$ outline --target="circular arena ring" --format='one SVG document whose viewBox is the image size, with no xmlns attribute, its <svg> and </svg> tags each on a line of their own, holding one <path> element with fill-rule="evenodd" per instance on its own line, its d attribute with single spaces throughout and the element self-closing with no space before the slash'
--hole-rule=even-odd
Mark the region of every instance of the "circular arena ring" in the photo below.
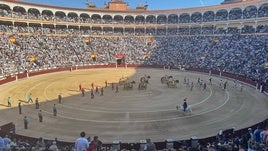
<svg viewBox="0 0 268 151">
<path fill-rule="evenodd" d="M 159 68 L 96 68 L 92 69 L 67 71 L 58 72 L 25 78 L 2 85 L 0 89 L 1 101 L 0 111 L 1 125 L 12 121 L 16 126 L 16 133 L 20 135 L 29 136 L 37 138 L 42 136 L 47 139 L 52 139 L 56 138 L 69 142 L 74 142 L 81 131 L 85 131 L 89 136 L 97 135 L 105 143 L 110 143 L 117 139 L 123 142 L 138 142 L 143 139 L 150 138 L 154 141 L 163 141 L 169 138 L 176 140 L 188 139 L 193 136 L 203 138 L 216 135 L 221 130 L 232 128 L 241 129 L 252 125 L 264 120 L 268 117 L 268 97 L 254 88 L 232 80 L 200 73 L 175 70 L 166 70 Z M 119 92 L 112 90 L 112 84 L 115 88 L 118 82 L 121 77 L 127 77 L 129 81 L 136 81 L 132 89 L 125 90 L 122 85 L 118 86 Z M 27 103 L 27 97 L 31 93 L 34 101 L 38 97 L 43 115 L 43 123 L 38 122 L 38 109 L 35 109 L 35 103 Z M 162 84 L 160 78 L 166 75 L 171 76 L 178 80 L 177 87 L 173 88 L 168 88 L 166 84 Z M 192 113 L 186 113 L 176 109 L 177 104 L 182 104 L 185 97 L 192 109 Z M 146 75 L 150 77 L 146 90 L 138 90 L 140 78 Z M 29 119 L 29 127 L 26 131 L 23 126 L 23 117 L 26 115 Z M 96 86 L 99 88 L 104 87 L 104 96 L 95 93 Z M 7 107 L 7 97 L 11 97 L 12 103 L 12 107 Z M 53 116 L 53 104 L 57 105 L 57 116 Z M 22 102 L 22 114 L 19 114 L 18 107 L 18 102 Z M 80 84 L 85 90 L 85 96 L 83 97 L 79 89 Z M 91 98 L 90 93 L 93 82 L 94 86 L 94 98 Z M 58 95 L 60 92 L 63 97 L 62 102 L 58 103 Z M 193 90 L 190 85 L 185 84 L 185 81 L 193 82 Z M 198 79 L 206 84 L 206 88 L 198 83 Z M 222 87 L 226 81 L 226 90 Z M 108 83 L 107 88 L 105 84 L 106 79 Z M 211 85 L 209 80 L 211 77 Z"/>
</svg>

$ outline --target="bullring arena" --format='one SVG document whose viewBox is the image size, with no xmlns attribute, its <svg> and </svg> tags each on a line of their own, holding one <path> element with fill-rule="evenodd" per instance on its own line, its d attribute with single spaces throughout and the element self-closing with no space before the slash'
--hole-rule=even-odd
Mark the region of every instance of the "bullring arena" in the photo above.
<svg viewBox="0 0 268 151">
<path fill-rule="evenodd" d="M 17 134 L 35 137 L 42 136 L 47 139 L 53 139 L 56 137 L 61 140 L 72 142 L 76 139 L 81 130 L 85 131 L 89 135 L 99 136 L 103 142 L 110 143 L 117 139 L 123 142 L 137 142 L 141 139 L 150 138 L 154 141 L 158 142 L 170 138 L 177 140 L 189 139 L 190 137 L 195 136 L 202 138 L 217 134 L 219 130 L 223 130 L 231 128 L 240 129 L 250 126 L 255 123 L 264 120 L 268 115 L 267 109 L 268 105 L 268 99 L 266 95 L 260 93 L 254 88 L 245 85 L 241 93 L 240 83 L 235 86 L 232 80 L 228 80 L 228 85 L 225 91 L 219 84 L 227 79 L 201 74 L 175 70 L 169 70 L 149 68 L 105 68 L 95 69 L 66 71 L 38 76 L 33 77 L 6 84 L 1 87 L 1 96 L 6 99 L 9 95 L 12 99 L 12 108 L 5 107 L 6 101 L 1 100 L 1 125 L 11 121 L 15 122 Z M 123 86 L 119 86 L 119 92 L 115 93 L 111 87 L 111 83 L 118 83 L 122 76 L 129 78 L 129 81 L 136 81 L 132 90 L 124 90 Z M 44 119 L 43 123 L 38 122 L 37 110 L 34 103 L 27 103 L 27 94 L 32 93 L 34 100 L 37 96 L 40 101 L 40 109 L 42 109 L 44 114 Z M 161 84 L 160 78 L 166 75 L 170 75 L 180 81 L 177 88 L 168 88 L 166 84 Z M 99 87 L 104 87 L 104 96 L 95 95 L 94 99 L 91 99 L 89 91 L 92 82 Z M 187 98 L 188 104 L 192 106 L 192 113 L 186 113 L 176 110 L 176 104 L 182 104 L 184 98 Z M 149 83 L 146 90 L 138 90 L 139 79 L 145 75 L 150 76 Z M 198 78 L 209 84 L 209 78 L 212 78 L 212 85 L 207 86 L 205 90 L 197 85 Z M 23 127 L 23 118 L 25 114 L 29 117 L 29 129 L 25 130 Z M 192 91 L 183 82 L 185 77 L 195 84 Z M 52 108 L 53 104 L 57 104 L 58 110 L 58 115 L 53 117 Z M 79 83 L 87 90 L 84 98 L 79 90 Z M 19 101 L 23 103 L 22 110 L 23 114 L 19 115 L 17 105 Z M 60 93 L 64 96 L 61 104 L 58 103 L 57 95 Z M 109 81 L 108 87 L 105 87 L 105 80 Z"/>
<path fill-rule="evenodd" d="M 97 138 L 102 141 L 102 145 L 95 139 L 92 144 L 99 144 L 96 151 L 105 150 L 144 150 L 146 145 L 152 145 L 148 139 L 155 143 L 157 150 L 227 150 L 231 151 L 246 150 L 267 150 L 268 146 L 268 38 L 268 5 L 267 0 L 223 0 L 216 5 L 188 8 L 161 10 L 148 10 L 148 5 L 139 4 L 136 8 L 132 9 L 125 0 L 111 0 L 102 8 L 95 7 L 94 3 L 87 1 L 86 8 L 73 8 L 31 3 L 26 0 L 0 0 L 0 151 L 2 143 L 2 137 L 15 150 L 45 150 L 56 144 L 61 151 L 69 151 L 74 149 L 74 143 L 82 131 L 86 132 L 86 137 Z M 39 122 L 38 112 L 43 114 L 43 122 Z M 39 99 L 39 109 L 36 109 L 35 99 Z M 29 124 L 26 130 L 24 123 L 28 119 Z M 96 86 L 99 91 L 104 90 L 103 95 L 96 91 Z M 19 104 L 21 104 L 22 114 L 19 114 Z M 59 93 L 62 97 L 62 102 L 58 100 Z M 30 93 L 32 98 L 32 102 L 28 102 Z M 185 99 L 188 106 L 183 109 Z M 53 106 L 58 115 L 54 115 Z M 7 150 L 9 145 L 4 145 Z"/>
</svg>

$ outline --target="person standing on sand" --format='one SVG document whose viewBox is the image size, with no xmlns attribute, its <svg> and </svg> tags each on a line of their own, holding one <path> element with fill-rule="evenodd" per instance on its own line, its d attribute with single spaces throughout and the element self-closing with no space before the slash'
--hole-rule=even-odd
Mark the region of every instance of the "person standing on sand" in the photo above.
<svg viewBox="0 0 268 151">
<path fill-rule="evenodd" d="M 94 83 L 92 81 L 91 85 L 91 88 L 94 89 Z"/>
<path fill-rule="evenodd" d="M 21 103 L 20 101 L 18 105 L 19 110 L 19 114 L 22 114 L 22 110 Z"/>
<path fill-rule="evenodd" d="M 39 110 L 38 114 L 39 122 L 43 122 L 43 119 L 42 110 Z"/>
<path fill-rule="evenodd" d="M 82 89 L 82 86 L 80 82 L 79 87 L 79 91 L 83 90 Z"/>
<path fill-rule="evenodd" d="M 57 108 L 55 103 L 53 106 L 53 115 L 56 116 L 57 116 Z"/>
<path fill-rule="evenodd" d="M 31 92 L 28 96 L 28 103 L 33 103 L 32 96 Z"/>
<path fill-rule="evenodd" d="M 92 99 L 94 99 L 94 93 L 92 88 L 90 92 L 91 98 Z"/>
<path fill-rule="evenodd" d="M 62 100 L 62 96 L 60 92 L 58 95 L 58 101 L 60 104 Z"/>
<path fill-rule="evenodd" d="M 108 85 L 108 83 L 106 79 L 105 81 L 105 87 L 109 86 Z"/>
<path fill-rule="evenodd" d="M 85 89 L 83 88 L 81 88 L 82 95 L 84 98 L 85 94 Z"/>
<path fill-rule="evenodd" d="M 11 97 L 8 97 L 7 102 L 7 106 L 10 107 L 11 107 Z"/>
<path fill-rule="evenodd" d="M 28 118 L 27 116 L 24 116 L 24 120 L 23 118 L 24 124 L 24 129 L 28 129 L 28 121 L 29 123 Z"/>
<path fill-rule="evenodd" d="M 36 109 L 39 109 L 39 101 L 37 97 L 35 101 Z"/>
<path fill-rule="evenodd" d="M 101 96 L 103 96 L 104 92 L 103 86 L 100 91 L 101 91 L 100 97 Z"/>
</svg>

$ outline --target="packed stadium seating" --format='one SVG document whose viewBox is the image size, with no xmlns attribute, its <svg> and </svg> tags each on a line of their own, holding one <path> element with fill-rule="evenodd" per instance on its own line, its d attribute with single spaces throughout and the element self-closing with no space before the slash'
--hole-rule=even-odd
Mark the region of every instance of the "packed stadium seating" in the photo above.
<svg viewBox="0 0 268 151">
<path fill-rule="evenodd" d="M 2 78 L 7 77 L 14 74 L 33 71 L 50 67 L 59 67 L 89 64 L 112 64 L 116 62 L 114 58 L 116 54 L 125 54 L 127 64 L 153 65 L 170 66 L 175 68 L 214 70 L 231 74 L 252 80 L 262 85 L 264 91 L 268 92 L 268 26 L 267 22 L 268 18 L 268 3 L 264 1 L 240 3 L 226 6 L 222 6 L 218 9 L 211 7 L 204 8 L 207 11 L 199 11 L 198 8 L 182 11 L 179 16 L 175 9 L 161 12 L 154 11 L 159 15 L 141 15 L 143 13 L 129 12 L 130 15 L 123 16 L 116 14 L 111 15 L 105 11 L 103 16 L 98 11 L 91 13 L 75 13 L 72 11 L 67 12 L 64 8 L 56 8 L 56 12 L 49 7 L 45 10 L 42 5 L 38 6 L 22 2 L 11 2 L 7 0 L 2 0 L 0 5 L 0 73 Z M 267 142 L 260 145 L 259 143 L 248 145 L 245 140 L 248 135 L 246 128 L 235 133 L 228 133 L 228 136 L 214 136 L 208 139 L 200 140 L 200 148 L 217 149 L 236 150 L 239 145 L 242 148 L 250 147 L 256 149 L 261 148 L 267 150 Z M 189 140 L 186 142 L 175 142 L 174 148 L 179 149 L 191 148 Z M 32 138 L 22 138 L 25 140 L 20 140 L 24 147 L 34 146 Z M 138 148 L 137 144 L 122 144 L 125 149 L 129 150 Z M 59 143 L 62 149 L 69 150 L 72 144 Z M 166 149 L 162 142 L 157 144 L 157 149 Z M 261 122 L 262 130 L 267 126 L 267 121 Z M 91 56 L 93 53 L 96 57 L 95 61 Z M 90 38 L 88 42 L 84 42 L 86 38 Z M 103 147 L 109 148 L 112 144 Z M 1 130 L 2 135 L 6 133 Z M 12 37 L 16 41 L 11 41 Z M 256 125 L 252 128 L 257 129 Z M 27 142 L 29 139 L 32 143 Z"/>
</svg>

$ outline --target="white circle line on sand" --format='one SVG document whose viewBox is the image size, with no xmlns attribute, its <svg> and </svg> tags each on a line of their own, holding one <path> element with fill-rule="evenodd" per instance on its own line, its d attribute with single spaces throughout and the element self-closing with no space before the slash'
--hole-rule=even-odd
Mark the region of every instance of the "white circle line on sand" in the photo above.
<svg viewBox="0 0 268 151">
<path fill-rule="evenodd" d="M 193 104 L 190 106 L 195 106 L 203 103 L 207 101 L 212 95 L 212 91 L 211 87 L 209 87 L 210 91 L 210 95 L 206 98 L 200 102 Z"/>
<path fill-rule="evenodd" d="M 206 124 L 206 125 L 210 125 L 216 123 L 220 121 L 222 121 L 226 119 L 228 119 L 228 118 L 233 116 L 233 114 L 229 114 L 229 115 L 223 118 L 217 118 L 214 120 L 208 123 L 207 121 Z M 232 113 L 237 113 L 241 111 L 243 109 L 241 108 L 245 106 L 245 102 L 244 100 L 242 105 L 240 105 L 240 106 L 236 111 L 235 109 L 235 112 Z"/>
<path fill-rule="evenodd" d="M 198 116 L 209 113 L 209 112 L 213 112 L 220 109 L 222 107 L 230 100 L 229 92 L 227 91 L 225 91 L 227 95 L 227 97 L 222 105 L 219 106 L 215 108 L 214 109 L 199 113 L 199 114 L 192 115 L 181 117 L 177 117 L 161 119 L 153 120 L 145 120 L 141 121 L 143 120 L 129 121 L 111 121 L 95 120 L 85 119 L 69 117 L 62 115 L 58 114 L 57 116 L 62 118 L 71 120 L 80 121 L 90 122 L 101 123 L 145 123 L 158 122 L 169 121 L 181 119 L 190 118 Z M 53 113 L 43 110 L 45 112 L 49 114 L 51 114 Z"/>
<path fill-rule="evenodd" d="M 128 113 L 126 112 L 131 113 L 152 113 L 163 112 L 174 111 L 175 109 L 175 107 L 171 109 L 162 110 L 146 111 L 129 111 L 125 112 L 124 110 L 124 112 L 116 111 L 111 111 L 97 110 L 89 109 L 75 108 L 76 110 L 91 112 L 102 113 Z M 212 90 L 210 88 L 211 92 L 210 95 L 206 98 L 200 102 L 199 103 L 191 104 L 189 105 L 194 106 L 195 106 L 205 102 L 210 98 L 212 94 Z M 74 107 L 70 106 L 71 105 L 59 104 L 60 105 L 67 108 L 71 108 L 74 109 Z"/>
<path fill-rule="evenodd" d="M 148 92 L 146 93 L 142 93 L 135 95 L 135 97 L 140 97 L 153 96 L 153 93 L 152 92 Z M 128 98 L 132 98 L 134 96 L 127 95 L 120 95 L 120 97 Z"/>
<path fill-rule="evenodd" d="M 50 86 L 54 84 L 56 82 L 51 82 L 50 84 L 46 86 L 43 93 L 47 101 L 49 101 L 50 100 L 47 95 L 47 90 Z"/>
<path fill-rule="evenodd" d="M 124 111 L 125 112 L 117 111 L 111 111 L 97 110 L 87 109 L 75 108 L 75 110 L 85 111 L 89 112 L 104 113 L 119 113 L 123 114 L 127 112 Z M 131 111 L 129 112 L 128 110 L 128 113 L 132 114 L 135 113 L 152 113 L 163 112 L 174 111 L 174 108 L 170 109 L 162 110 L 146 111 Z M 211 88 L 212 87 L 207 87 L 210 89 L 210 93 L 208 97 L 197 103 L 193 104 L 191 104 L 191 106 L 195 106 L 201 104 L 205 102 L 211 97 L 213 92 Z M 44 95 L 48 102 L 50 100 L 48 96 L 47 95 L 47 90 L 51 85 L 55 83 L 56 82 L 51 82 L 50 84 L 46 86 L 44 91 Z M 63 107 L 74 109 L 74 107 L 72 106 L 62 104 L 58 104 L 61 106 L 65 106 Z"/>
<path fill-rule="evenodd" d="M 174 111 L 174 109 L 175 107 L 171 109 L 162 110 L 146 111 L 129 111 L 125 112 L 127 111 L 122 112 L 118 111 L 107 111 L 101 110 L 87 109 L 75 108 L 77 110 L 90 112 L 103 113 L 123 113 L 121 114 L 126 113 L 132 113 L 130 114 L 137 113 L 152 113 L 163 112 Z M 206 98 L 200 102 L 195 104 L 191 104 L 191 106 L 195 106 L 205 102 L 212 96 L 212 90 L 210 94 L 207 98 Z M 58 104 L 61 106 L 68 108 L 75 109 L 72 106 L 63 104 Z"/>
<path fill-rule="evenodd" d="M 163 112 L 174 111 L 175 107 L 171 109 L 162 110 L 146 111 L 129 111 L 125 112 L 124 110 L 124 112 L 120 111 L 107 111 L 101 110 L 87 109 L 75 108 L 72 106 L 67 105 L 63 104 L 58 104 L 61 106 L 66 107 L 64 108 L 69 108 L 77 110 L 89 112 L 104 113 L 119 113 L 123 114 L 128 113 L 132 114 L 135 113 L 152 113 Z M 210 91 L 210 95 L 208 97 L 201 101 L 197 103 L 193 104 L 191 104 L 191 106 L 195 106 L 205 102 L 212 96 L 212 92 L 213 92 L 211 88 L 209 86 Z M 46 92 L 44 92 L 45 97 L 48 101 L 49 100 L 48 95 L 47 97 Z M 46 87 L 45 90 L 46 91 L 48 87 L 49 87 L 54 83 L 52 83 Z"/>
<path fill-rule="evenodd" d="M 32 90 L 36 87 L 42 84 L 42 82 L 41 82 L 37 84 L 32 87 L 28 90 L 27 91 L 25 95 L 26 101 L 28 101 L 28 94 L 30 94 L 31 90 Z M 32 97 L 32 99 L 33 99 L 33 98 Z"/>
</svg>

